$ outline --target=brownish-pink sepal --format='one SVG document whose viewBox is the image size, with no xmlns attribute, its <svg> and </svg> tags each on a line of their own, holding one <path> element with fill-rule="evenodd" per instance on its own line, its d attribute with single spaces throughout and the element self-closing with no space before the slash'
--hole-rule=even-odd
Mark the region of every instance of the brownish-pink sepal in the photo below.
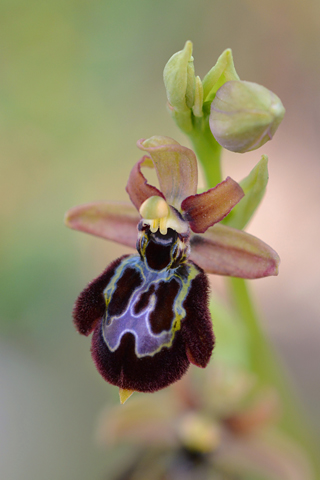
<svg viewBox="0 0 320 480">
<path fill-rule="evenodd" d="M 147 180 L 141 172 L 141 167 L 154 168 L 153 162 L 148 156 L 144 156 L 135 164 L 130 173 L 126 188 L 126 190 L 129 195 L 131 201 L 139 211 L 140 207 L 145 200 L 152 196 L 159 196 L 164 198 L 164 195 L 155 187 L 147 183 Z"/>
<path fill-rule="evenodd" d="M 200 194 L 190 196 L 183 201 L 181 206 L 185 219 L 188 221 L 193 232 L 198 233 L 204 233 L 209 227 L 222 220 L 241 199 L 245 195 L 240 185 L 229 176 L 225 180 L 209 190 Z"/>
<path fill-rule="evenodd" d="M 135 248 L 137 239 L 137 224 L 139 223 L 140 217 L 134 206 L 128 203 L 95 202 L 78 206 L 71 209 L 65 214 L 65 224 L 70 228 L 81 231 L 119 243 L 130 247 Z"/>
<path fill-rule="evenodd" d="M 229 227 L 218 224 L 206 230 L 208 231 L 202 236 L 196 235 L 191 236 L 191 254 L 190 259 L 203 269 L 208 273 L 231 276 L 250 279 L 259 278 L 278 274 L 278 268 L 280 261 L 279 257 L 273 249 L 257 238 L 245 232 Z"/>
<path fill-rule="evenodd" d="M 197 167 L 197 161 L 193 151 L 181 145 L 177 142 L 169 137 L 155 136 L 146 140 L 142 139 L 137 142 L 138 147 L 142 150 L 147 151 L 151 157 L 155 167 L 159 182 L 160 188 L 168 203 L 179 210 L 182 201 L 187 197 L 196 193 L 197 189 L 198 176 Z"/>
</svg>

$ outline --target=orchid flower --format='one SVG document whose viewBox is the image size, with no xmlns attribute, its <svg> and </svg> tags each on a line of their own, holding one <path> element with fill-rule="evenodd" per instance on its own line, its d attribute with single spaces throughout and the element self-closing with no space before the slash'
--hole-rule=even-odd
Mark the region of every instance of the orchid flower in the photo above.
<svg viewBox="0 0 320 480">
<path fill-rule="evenodd" d="M 93 332 L 92 345 L 92 356 L 98 370 L 106 381 L 119 387 L 121 404 L 135 391 L 153 392 L 168 386 L 182 377 L 191 363 L 203 368 L 208 364 L 214 347 L 214 337 L 208 304 L 209 288 L 206 273 L 210 273 L 248 278 L 256 278 L 277 274 L 279 259 L 276 253 L 262 241 L 242 231 L 218 224 L 244 196 L 241 186 L 229 177 L 206 192 L 197 195 L 197 161 L 194 153 L 171 138 L 165 137 L 152 137 L 138 142 L 138 147 L 146 153 L 131 171 L 126 189 L 133 205 L 105 202 L 87 204 L 68 210 L 65 223 L 71 228 L 93 234 L 137 249 L 138 253 L 121 257 L 108 266 L 105 271 L 85 288 L 76 301 L 73 313 L 74 323 L 80 334 L 87 335 Z M 144 167 L 155 168 L 160 189 L 149 184 L 142 172 Z"/>
</svg>

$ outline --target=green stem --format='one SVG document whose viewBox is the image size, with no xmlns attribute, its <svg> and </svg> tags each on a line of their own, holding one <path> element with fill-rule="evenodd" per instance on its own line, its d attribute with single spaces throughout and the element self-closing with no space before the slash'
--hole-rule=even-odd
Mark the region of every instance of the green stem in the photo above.
<svg viewBox="0 0 320 480">
<path fill-rule="evenodd" d="M 276 354 L 266 338 L 262 330 L 245 280 L 238 278 L 230 278 L 227 283 L 234 308 L 246 327 L 249 345 L 249 356 L 252 370 L 258 377 L 260 384 L 267 385 L 272 385 L 276 388 L 282 403 L 282 417 L 280 423 L 281 428 L 304 448 L 306 453 L 312 458 L 317 476 L 320 480 L 320 462 L 316 450 L 316 443 L 305 420 L 303 413 L 296 401 L 286 377 L 283 372 Z M 208 126 L 202 126 L 206 123 L 199 123 L 194 125 L 192 132 L 188 134 L 198 158 L 202 165 L 208 186 L 213 187 L 221 181 L 221 175 L 220 158 L 222 149 L 212 136 Z"/>
<path fill-rule="evenodd" d="M 188 135 L 192 143 L 194 149 L 203 168 L 207 184 L 210 188 L 220 183 L 222 179 L 221 168 L 221 164 L 220 160 L 221 156 L 222 148 L 214 138 L 209 128 L 208 124 L 202 123 L 201 120 L 195 119 L 195 127 Z"/>
<path fill-rule="evenodd" d="M 259 383 L 263 385 L 273 385 L 276 389 L 281 400 L 282 412 L 281 419 L 279 423 L 280 427 L 305 449 L 306 454 L 310 456 L 318 478 L 320 478 L 320 464 L 316 446 L 317 444 L 306 421 L 305 415 L 295 396 L 292 393 L 292 387 L 282 369 L 277 355 L 266 338 L 258 320 L 257 315 L 250 297 L 247 283 L 244 279 L 238 278 L 229 278 L 228 283 L 229 289 L 235 309 L 245 325 L 249 336 L 249 355 L 252 371 L 256 374 L 259 379 Z"/>
</svg>

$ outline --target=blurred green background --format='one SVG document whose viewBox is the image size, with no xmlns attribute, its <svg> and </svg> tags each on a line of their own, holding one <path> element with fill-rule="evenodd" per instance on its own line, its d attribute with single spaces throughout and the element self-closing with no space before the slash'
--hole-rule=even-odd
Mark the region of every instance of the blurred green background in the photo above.
<svg viewBox="0 0 320 480">
<path fill-rule="evenodd" d="M 270 182 L 266 198 L 248 230 L 274 247 L 282 258 L 280 276 L 251 283 L 264 321 L 264 328 L 275 344 L 315 428 L 320 432 L 319 348 L 320 332 L 319 286 L 320 282 L 319 253 L 319 145 L 320 3 L 316 0 L 271 0 L 264 2 L 253 0 L 139 0 L 135 1 L 71 0 L 40 1 L 0 0 L 0 211 L 1 225 L 0 250 L 0 477 L 7 480 L 106 479 L 111 459 L 107 452 L 96 445 L 93 434 L 99 413 L 105 405 L 118 403 L 118 390 L 108 386 L 97 373 L 90 357 L 89 340 L 76 334 L 70 318 L 73 302 L 86 283 L 100 273 L 110 261 L 127 250 L 102 240 L 69 230 L 63 224 L 64 211 L 75 205 L 96 200 L 126 200 L 125 185 L 130 169 L 140 154 L 135 145 L 137 139 L 157 134 L 170 136 L 188 144 L 167 113 L 162 73 L 166 61 L 189 39 L 193 41 L 196 72 L 202 78 L 225 48 L 232 47 L 236 68 L 241 78 L 262 84 L 272 90 L 282 99 L 287 111 L 285 119 L 274 140 L 257 151 L 243 156 L 227 152 L 224 164 L 225 173 L 239 180 L 253 167 L 263 153 L 269 154 Z"/>
</svg>

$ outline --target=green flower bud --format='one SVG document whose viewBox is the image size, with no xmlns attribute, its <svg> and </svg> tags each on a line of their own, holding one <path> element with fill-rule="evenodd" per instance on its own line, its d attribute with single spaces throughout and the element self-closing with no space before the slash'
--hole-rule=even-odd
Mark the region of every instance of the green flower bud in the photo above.
<svg viewBox="0 0 320 480">
<path fill-rule="evenodd" d="M 272 138 L 283 118 L 285 111 L 280 99 L 273 93 L 264 87 L 255 83 L 243 81 L 228 81 L 219 88 L 211 105 L 211 111 L 209 121 L 211 132 L 220 145 L 229 150 L 241 153 L 257 149 Z"/>
<path fill-rule="evenodd" d="M 197 117 L 202 117 L 203 115 L 202 109 L 203 105 L 203 88 L 201 80 L 199 76 L 197 76 L 195 80 L 195 91 L 194 104 L 192 108 L 193 112 L 193 114 Z"/>
<path fill-rule="evenodd" d="M 195 94 L 195 78 L 192 51 L 192 41 L 187 41 L 183 50 L 176 53 L 169 59 L 164 69 L 164 80 L 167 96 L 170 106 L 174 108 L 175 111 L 180 112 L 186 112 L 190 110 L 194 104 Z"/>
<path fill-rule="evenodd" d="M 215 65 L 211 69 L 205 76 L 203 80 L 203 94 L 204 102 L 212 102 L 218 89 L 225 83 L 232 80 L 240 80 L 234 66 L 233 58 L 231 49 L 226 49 L 220 56 Z"/>
</svg>

